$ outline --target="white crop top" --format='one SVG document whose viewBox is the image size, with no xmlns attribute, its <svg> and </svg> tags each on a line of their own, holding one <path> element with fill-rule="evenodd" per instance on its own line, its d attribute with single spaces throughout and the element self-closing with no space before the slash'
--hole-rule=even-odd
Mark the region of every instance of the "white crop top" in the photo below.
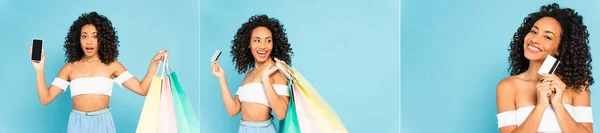
<svg viewBox="0 0 600 133">
<path fill-rule="evenodd" d="M 509 111 L 504 112 L 497 114 L 498 124 L 498 128 L 506 126 L 515 125 L 520 126 L 525 120 L 528 116 L 533 110 L 535 106 L 524 106 L 526 107 L 521 107 L 515 110 Z M 549 133 L 558 132 L 562 132 L 561 128 L 559 127 L 555 112 L 551 106 L 548 106 L 544 112 L 539 126 L 537 131 L 540 132 Z M 573 106 L 569 104 L 564 104 L 564 106 L 567 111 L 576 122 L 589 123 L 593 123 L 591 107 L 587 106 Z"/>
<path fill-rule="evenodd" d="M 71 92 L 71 97 L 83 94 L 102 94 L 106 95 L 111 96 L 112 92 L 113 82 L 119 84 L 123 88 L 122 84 L 129 79 L 133 77 L 128 71 L 126 71 L 113 80 L 109 78 L 105 77 L 90 77 L 80 78 L 74 79 L 70 82 L 60 78 L 55 78 L 51 84 L 58 87 L 64 91 L 65 91 L 70 84 Z"/>
<path fill-rule="evenodd" d="M 268 101 L 264 88 L 263 84 L 259 83 L 250 83 L 243 86 L 239 87 L 236 93 L 239 97 L 240 102 L 251 102 L 263 104 L 269 107 L 271 107 L 268 102 Z M 289 89 L 287 85 L 273 84 L 273 87 L 277 94 L 280 95 L 289 96 Z"/>
</svg>

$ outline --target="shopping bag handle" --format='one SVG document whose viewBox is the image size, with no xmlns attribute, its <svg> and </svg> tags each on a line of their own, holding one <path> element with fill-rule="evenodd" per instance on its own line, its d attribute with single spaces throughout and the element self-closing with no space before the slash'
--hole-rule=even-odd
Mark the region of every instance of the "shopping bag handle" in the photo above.
<svg viewBox="0 0 600 133">
<path fill-rule="evenodd" d="M 276 62 L 276 66 L 284 76 L 288 78 L 290 80 L 295 82 L 297 78 L 296 77 L 293 73 L 290 72 L 290 68 L 289 65 L 287 65 L 284 61 L 277 59 L 279 58 L 274 58 L 274 59 Z"/>
<path fill-rule="evenodd" d="M 164 68 L 166 64 L 165 61 L 166 61 L 167 53 L 166 55 L 165 53 L 164 58 L 163 60 L 159 62 L 159 67 L 156 68 L 156 71 L 154 75 L 156 75 L 160 72 L 161 74 L 162 75 L 159 77 L 163 77 L 163 75 L 165 72 L 164 73 Z M 161 70 L 162 67 L 162 71 L 158 71 Z"/>
</svg>

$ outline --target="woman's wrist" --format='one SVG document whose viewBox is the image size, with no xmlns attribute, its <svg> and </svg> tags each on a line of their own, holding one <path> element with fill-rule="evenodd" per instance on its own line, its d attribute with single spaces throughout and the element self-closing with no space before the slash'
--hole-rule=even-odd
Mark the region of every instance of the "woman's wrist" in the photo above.
<svg viewBox="0 0 600 133">
<path fill-rule="evenodd" d="M 263 84 L 271 84 L 271 82 L 269 81 L 271 81 L 269 76 L 262 76 L 261 80 Z"/>
<path fill-rule="evenodd" d="M 43 74 L 44 73 L 44 69 L 43 68 L 38 70 L 37 68 L 36 70 L 36 74 Z"/>
<path fill-rule="evenodd" d="M 551 104 L 554 109 L 564 108 L 564 105 L 561 103 L 553 103 Z"/>
<path fill-rule="evenodd" d="M 224 76 L 220 77 L 218 77 L 218 80 L 221 81 L 226 81 L 226 77 Z"/>
</svg>

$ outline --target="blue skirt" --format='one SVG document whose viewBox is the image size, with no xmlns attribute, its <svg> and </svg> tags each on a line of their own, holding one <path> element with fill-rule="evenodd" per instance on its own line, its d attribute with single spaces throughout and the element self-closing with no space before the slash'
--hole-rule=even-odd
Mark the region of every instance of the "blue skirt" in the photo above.
<svg viewBox="0 0 600 133">
<path fill-rule="evenodd" d="M 272 116 L 270 120 L 259 122 L 247 121 L 241 120 L 239 129 L 238 133 L 277 133 L 277 131 L 272 121 L 273 121 L 273 117 Z"/>
<path fill-rule="evenodd" d="M 69 119 L 67 132 L 70 133 L 114 133 L 116 132 L 113 119 L 111 114 L 109 111 L 109 107 L 101 110 L 90 112 L 85 112 L 74 110 L 70 113 L 70 117 Z"/>
</svg>

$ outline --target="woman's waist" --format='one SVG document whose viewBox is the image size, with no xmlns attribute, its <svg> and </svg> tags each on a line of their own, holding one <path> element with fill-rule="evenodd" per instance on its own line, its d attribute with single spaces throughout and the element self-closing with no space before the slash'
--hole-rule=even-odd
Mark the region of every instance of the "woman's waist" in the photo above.
<svg viewBox="0 0 600 133">
<path fill-rule="evenodd" d="M 104 114 L 110 112 L 110 107 L 105 107 L 107 108 L 103 108 L 98 110 L 89 111 L 85 111 L 74 109 L 73 108 L 72 112 L 75 113 L 83 115 L 91 116 L 95 115 L 99 115 Z"/>
<path fill-rule="evenodd" d="M 271 115 L 271 110 L 270 108 L 263 105 L 263 107 L 254 105 L 249 105 L 248 103 L 244 103 L 242 106 L 241 110 L 242 116 L 242 120 L 249 121 L 265 121 L 269 120 L 272 116 Z"/>
<path fill-rule="evenodd" d="M 75 110 L 87 112 L 92 111 L 96 111 L 101 110 L 107 108 L 110 100 L 110 97 L 109 97 L 105 95 L 93 95 L 86 94 L 82 95 L 79 95 L 72 98 L 73 104 L 73 109 Z"/>
<path fill-rule="evenodd" d="M 266 127 L 272 124 L 273 122 L 273 118 L 270 114 L 266 120 L 251 120 L 242 118 L 242 120 L 240 120 L 240 124 L 244 126 L 257 127 Z"/>
</svg>

